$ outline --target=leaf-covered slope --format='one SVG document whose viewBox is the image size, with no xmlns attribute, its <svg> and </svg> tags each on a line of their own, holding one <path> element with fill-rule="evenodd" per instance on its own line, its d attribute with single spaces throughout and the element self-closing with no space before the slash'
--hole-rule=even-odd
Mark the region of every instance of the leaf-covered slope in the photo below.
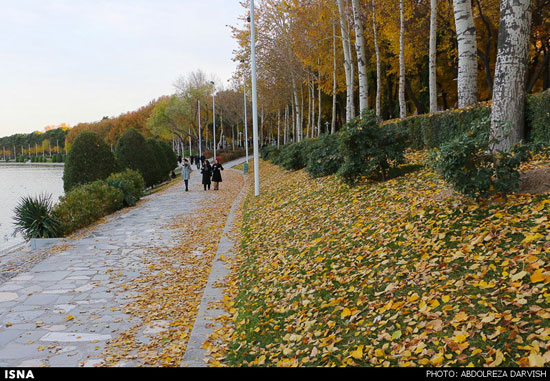
<svg viewBox="0 0 550 381">
<path fill-rule="evenodd" d="M 382 183 L 369 183 L 353 188 L 343 185 L 334 176 L 312 180 L 303 171 L 287 172 L 263 161 L 261 167 L 261 196 L 250 195 L 244 208 L 241 256 L 236 280 L 237 292 L 234 305 L 230 302 L 234 320 L 225 361 L 228 365 L 309 366 L 319 365 L 404 366 L 486 366 L 538 366 L 550 362 L 550 288 L 550 263 L 550 194 L 534 195 L 519 194 L 478 204 L 448 190 L 432 171 L 424 169 Z"/>
</svg>

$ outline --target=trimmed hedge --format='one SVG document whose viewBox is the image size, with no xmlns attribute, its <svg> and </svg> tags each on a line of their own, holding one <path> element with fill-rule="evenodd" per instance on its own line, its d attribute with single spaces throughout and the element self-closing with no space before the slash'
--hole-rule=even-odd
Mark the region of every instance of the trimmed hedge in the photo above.
<svg viewBox="0 0 550 381">
<path fill-rule="evenodd" d="M 473 124 L 490 117 L 491 111 L 491 105 L 487 102 L 483 102 L 476 105 L 460 109 L 443 111 L 438 113 L 417 115 L 401 119 L 382 122 L 383 125 L 393 125 L 407 132 L 409 139 L 409 146 L 414 149 L 433 148 L 438 147 L 442 144 L 461 137 L 463 133 L 468 132 Z M 525 120 L 526 142 L 550 144 L 550 90 L 530 95 L 526 99 Z"/>
<path fill-rule="evenodd" d="M 526 137 L 529 142 L 538 143 L 550 144 L 550 90 L 547 91 L 531 95 L 527 98 L 526 109 L 525 111 L 526 115 Z"/>
<path fill-rule="evenodd" d="M 402 134 L 408 134 L 408 146 L 416 150 L 421 149 L 438 147 L 442 144 L 459 137 L 464 133 L 470 130 L 470 126 L 476 122 L 490 116 L 491 110 L 487 104 L 480 104 L 456 110 L 443 111 L 438 113 L 417 115 L 398 120 L 393 120 L 382 122 L 382 126 L 392 126 L 402 131 Z"/>
</svg>

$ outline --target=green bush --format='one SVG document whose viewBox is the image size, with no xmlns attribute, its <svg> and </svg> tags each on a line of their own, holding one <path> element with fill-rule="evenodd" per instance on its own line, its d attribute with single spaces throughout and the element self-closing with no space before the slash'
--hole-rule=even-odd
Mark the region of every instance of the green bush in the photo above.
<svg viewBox="0 0 550 381">
<path fill-rule="evenodd" d="M 280 153 L 276 161 L 278 165 L 285 169 L 290 170 L 299 170 L 305 168 L 307 164 L 307 160 L 309 149 L 312 145 L 313 139 L 306 139 L 296 143 L 285 145 L 280 149 Z"/>
<path fill-rule="evenodd" d="M 69 191 L 77 185 L 88 183 L 97 180 L 102 180 L 108 177 L 110 174 L 118 171 L 118 167 L 114 156 L 109 147 L 99 136 L 92 132 L 82 132 L 77 137 L 72 145 L 67 157 L 63 175 L 64 187 L 65 192 Z"/>
<path fill-rule="evenodd" d="M 109 185 L 104 181 L 98 180 L 74 188 L 61 198 L 54 210 L 53 214 L 62 224 L 64 234 L 69 234 L 79 229 L 87 226 L 104 216 L 122 208 L 123 204 L 124 195 L 122 190 Z"/>
<path fill-rule="evenodd" d="M 178 164 L 178 158 L 176 154 L 172 148 L 169 144 L 161 140 L 158 141 L 161 147 L 167 162 L 167 173 L 169 173 L 176 168 L 177 168 Z"/>
<path fill-rule="evenodd" d="M 434 148 L 457 137 L 470 130 L 471 125 L 484 118 L 490 116 L 491 110 L 486 104 L 479 104 L 474 106 L 461 109 L 444 111 L 438 113 L 417 115 L 398 120 L 392 120 L 382 123 L 383 125 L 400 130 L 408 135 L 408 146 L 414 149 Z"/>
<path fill-rule="evenodd" d="M 168 162 L 162 148 L 160 144 L 156 139 L 152 138 L 148 138 L 146 141 L 152 153 L 155 170 L 155 183 L 160 183 L 166 179 L 170 171 L 168 168 L 169 166 Z"/>
<path fill-rule="evenodd" d="M 152 152 L 144 137 L 137 130 L 130 128 L 123 133 L 116 144 L 115 153 L 121 169 L 127 169 L 125 168 L 136 170 L 142 175 L 147 187 L 150 187 L 154 185 L 156 181 L 156 163 Z"/>
<path fill-rule="evenodd" d="M 327 135 L 325 134 L 316 139 L 312 139 L 308 152 L 307 158 L 306 171 L 314 178 L 326 176 L 337 173 L 342 164 L 344 159 L 339 150 L 339 144 L 338 135 Z"/>
<path fill-rule="evenodd" d="M 122 190 L 124 206 L 134 206 L 137 202 L 143 196 L 143 192 L 145 185 L 143 178 L 139 172 L 131 169 L 126 169 L 124 172 L 116 173 L 108 177 L 105 181 L 108 185 Z"/>
<path fill-rule="evenodd" d="M 493 149 L 497 140 L 490 135 L 490 118 L 485 118 L 474 124 L 471 130 L 431 151 L 429 157 L 430 163 L 442 177 L 446 181 L 456 190 L 468 196 L 479 198 L 498 193 L 504 194 L 519 190 L 519 167 L 521 163 L 529 158 L 533 148 L 529 145 L 517 145 L 509 152 L 497 151 Z"/>
<path fill-rule="evenodd" d="M 383 181 L 387 176 L 389 170 L 397 166 L 404 161 L 404 152 L 407 146 L 407 136 L 402 129 L 389 125 L 380 126 L 379 120 L 371 110 L 349 122 L 340 133 L 339 151 L 344 158 L 344 162 L 338 171 L 339 176 L 347 183 L 351 185 L 357 182 L 361 176 L 372 177 L 380 177 Z"/>
<path fill-rule="evenodd" d="M 280 149 L 273 145 L 269 145 L 262 148 L 261 152 L 261 156 L 263 160 L 267 160 L 274 161 L 277 159 L 280 154 Z"/>
<path fill-rule="evenodd" d="M 477 105 L 455 110 L 449 110 L 437 113 L 412 116 L 402 119 L 385 121 L 383 125 L 396 127 L 407 131 L 409 138 L 409 146 L 414 149 L 434 148 L 461 136 L 469 131 L 471 126 L 489 117 L 491 113 L 491 106 L 485 102 Z M 528 95 L 526 100 L 525 117 L 525 133 L 527 142 L 540 142 L 550 144 L 550 90 Z"/>
<path fill-rule="evenodd" d="M 547 91 L 531 95 L 527 98 L 526 109 L 526 137 L 529 142 L 550 144 L 550 90 Z"/>
<path fill-rule="evenodd" d="M 21 233 L 25 240 L 33 238 L 52 238 L 59 237 L 62 231 L 62 225 L 58 218 L 53 215 L 53 204 L 51 199 L 51 195 L 42 194 L 37 197 L 23 197 L 14 210 L 14 223 L 16 227 L 15 231 Z"/>
</svg>

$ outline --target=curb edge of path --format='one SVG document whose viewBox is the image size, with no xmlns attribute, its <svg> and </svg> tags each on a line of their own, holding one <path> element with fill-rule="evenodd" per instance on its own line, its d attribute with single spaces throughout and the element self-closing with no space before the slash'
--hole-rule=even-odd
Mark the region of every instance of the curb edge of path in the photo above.
<svg viewBox="0 0 550 381">
<path fill-rule="evenodd" d="M 235 212 L 239 207 L 246 193 L 247 187 L 247 176 L 240 171 L 230 168 L 230 170 L 240 173 L 243 177 L 243 186 L 233 202 L 225 224 L 223 233 L 218 244 L 216 255 L 213 261 L 208 281 L 203 294 L 195 322 L 189 338 L 185 354 L 181 363 L 181 367 L 207 367 L 206 361 L 206 351 L 201 347 L 215 329 L 214 319 L 224 313 L 224 311 L 216 308 L 210 308 L 210 303 L 222 302 L 224 297 L 224 289 L 215 285 L 222 281 L 229 275 L 230 271 L 225 262 L 220 259 L 221 255 L 228 259 L 232 259 L 236 254 L 230 250 L 236 245 L 236 242 L 228 236 L 234 225 Z"/>
</svg>

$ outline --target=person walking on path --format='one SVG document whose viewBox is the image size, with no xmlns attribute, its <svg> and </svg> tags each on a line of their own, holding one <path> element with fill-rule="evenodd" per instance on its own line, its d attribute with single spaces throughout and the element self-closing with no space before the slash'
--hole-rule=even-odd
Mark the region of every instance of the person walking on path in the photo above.
<svg viewBox="0 0 550 381">
<path fill-rule="evenodd" d="M 210 190 L 211 184 L 212 171 L 212 167 L 209 161 L 204 159 L 203 164 L 201 171 L 202 175 L 202 183 L 204 187 L 205 192 L 207 189 Z"/>
<path fill-rule="evenodd" d="M 212 181 L 214 184 L 214 190 L 219 190 L 219 183 L 222 182 L 221 171 L 224 170 L 224 169 L 221 163 L 216 159 L 214 164 L 212 168 Z"/>
<path fill-rule="evenodd" d="M 196 166 L 197 164 L 197 169 L 201 169 L 201 165 L 203 164 L 204 160 L 204 156 L 199 157 L 198 154 L 195 158 Z"/>
<path fill-rule="evenodd" d="M 184 158 L 182 166 L 182 178 L 185 184 L 185 191 L 188 191 L 188 185 L 190 177 L 192 170 L 191 166 L 186 158 L 185 160 Z"/>
</svg>

